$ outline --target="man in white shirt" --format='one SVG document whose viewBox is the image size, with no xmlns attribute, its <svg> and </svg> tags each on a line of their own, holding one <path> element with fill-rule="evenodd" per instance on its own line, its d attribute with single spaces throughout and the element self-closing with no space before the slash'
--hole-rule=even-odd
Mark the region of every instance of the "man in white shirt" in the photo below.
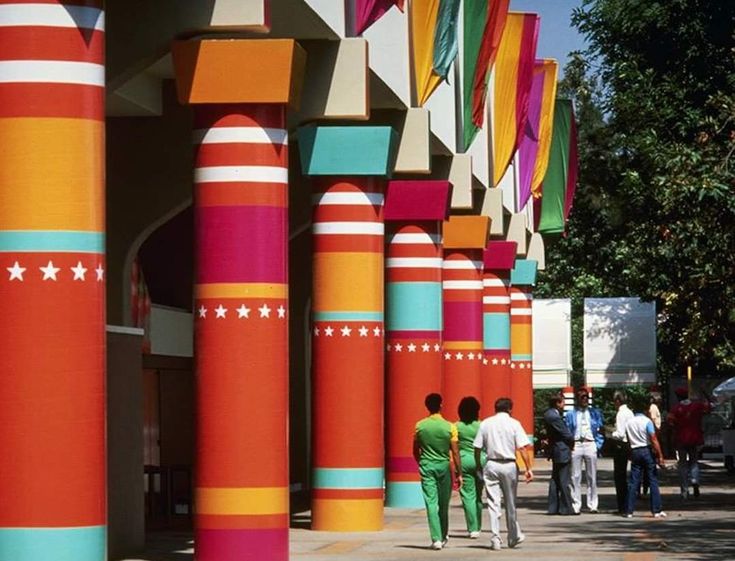
<svg viewBox="0 0 735 561">
<path fill-rule="evenodd" d="M 475 458 L 477 465 L 481 465 L 481 452 L 486 452 L 487 462 L 482 471 L 482 475 L 488 499 L 488 508 L 490 516 L 491 549 L 500 550 L 502 541 L 500 535 L 501 497 L 504 502 L 508 536 L 508 547 L 513 548 L 526 540 L 518 522 L 515 503 L 518 483 L 518 467 L 516 463 L 516 453 L 519 452 L 525 467 L 525 482 L 529 482 L 534 478 L 527 449 L 531 444 L 520 423 L 511 417 L 512 401 L 508 398 L 499 398 L 495 403 L 495 415 L 483 420 L 473 444 L 475 449 Z"/>
<path fill-rule="evenodd" d="M 626 403 L 627 397 L 625 391 L 619 390 L 614 392 L 614 403 L 617 409 L 615 428 L 612 434 L 614 449 L 614 479 L 618 513 L 622 515 L 625 514 L 627 507 L 627 469 L 629 454 L 629 446 L 625 430 L 627 422 L 635 416 Z"/>
</svg>

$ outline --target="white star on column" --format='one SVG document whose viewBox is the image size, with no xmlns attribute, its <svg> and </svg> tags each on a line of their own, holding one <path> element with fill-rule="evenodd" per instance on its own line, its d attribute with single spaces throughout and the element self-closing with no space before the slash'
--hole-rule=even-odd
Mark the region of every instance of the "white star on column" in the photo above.
<svg viewBox="0 0 735 561">
<path fill-rule="evenodd" d="M 258 309 L 260 313 L 260 318 L 269 318 L 270 316 L 271 309 L 266 305 L 268 304 L 263 304 L 263 306 L 259 308 Z"/>
<path fill-rule="evenodd" d="M 407 347 L 409 352 L 415 352 L 416 350 L 416 345 L 412 343 L 410 343 Z"/>
<path fill-rule="evenodd" d="M 226 307 L 225 309 L 221 303 L 216 309 L 215 307 L 216 318 L 225 318 L 228 310 Z"/>
<path fill-rule="evenodd" d="M 49 261 L 46 267 L 38 267 L 44 274 L 42 280 L 46 280 L 50 279 L 56 282 L 57 278 L 56 275 L 61 269 L 57 267 L 54 267 L 52 261 Z"/>
<path fill-rule="evenodd" d="M 376 326 L 373 330 L 374 336 L 378 337 L 379 336 L 381 335 L 381 331 L 380 327 Z"/>
<path fill-rule="evenodd" d="M 314 334 L 315 336 L 319 336 L 320 331 L 318 327 L 314 327 Z"/>
<path fill-rule="evenodd" d="M 422 351 L 425 352 L 429 352 L 430 348 L 430 346 L 428 343 L 424 343 L 422 346 Z"/>
<path fill-rule="evenodd" d="M 439 344 L 435 344 L 434 347 L 435 352 L 439 352 L 440 350 L 441 349 Z"/>
<path fill-rule="evenodd" d="M 79 261 L 75 267 L 70 267 L 70 270 L 74 273 L 73 280 L 79 280 L 86 281 L 85 276 L 88 269 L 83 267 L 81 261 Z"/>
<path fill-rule="evenodd" d="M 330 326 L 327 326 L 324 330 L 324 332 L 327 337 L 331 337 L 333 334 L 334 329 Z"/>
<path fill-rule="evenodd" d="M 352 329 L 348 327 L 348 326 L 344 326 L 340 331 L 341 331 L 343 337 L 349 337 L 351 334 Z"/>
<path fill-rule="evenodd" d="M 475 356 L 474 353 L 471 352 L 467 355 L 468 359 L 469 360 L 474 360 Z"/>
<path fill-rule="evenodd" d="M 277 310 L 278 316 L 278 318 L 285 318 L 285 314 L 286 312 L 285 308 L 281 305 Z"/>
<path fill-rule="evenodd" d="M 360 337 L 367 337 L 369 331 L 367 327 L 363 326 L 362 325 L 359 329 L 359 333 Z"/>
<path fill-rule="evenodd" d="M 460 352 L 457 352 L 455 355 L 456 359 L 458 360 L 462 360 L 464 355 Z"/>
<path fill-rule="evenodd" d="M 395 351 L 397 352 L 401 352 L 403 347 L 400 343 L 396 343 L 394 346 Z"/>
<path fill-rule="evenodd" d="M 497 365 L 498 363 L 498 359 L 493 357 L 492 362 L 493 365 Z"/>
<path fill-rule="evenodd" d="M 524 369 L 525 369 L 525 364 L 523 363 L 519 363 L 519 368 Z"/>
<path fill-rule="evenodd" d="M 445 360 L 450 360 L 451 358 L 451 354 L 449 353 L 445 353 L 444 356 Z"/>
<path fill-rule="evenodd" d="M 515 364 L 511 362 L 510 366 L 512 368 L 510 369 L 515 369 Z"/>
<path fill-rule="evenodd" d="M 16 261 L 12 267 L 7 267 L 6 270 L 10 273 L 9 280 L 11 281 L 15 279 L 22 281 L 24 281 L 23 274 L 26 270 L 26 268 L 20 266 L 18 261 Z"/>
<path fill-rule="evenodd" d="M 506 359 L 501 359 L 501 365 L 505 365 L 506 363 Z"/>
<path fill-rule="evenodd" d="M 488 359 L 484 358 L 483 361 L 483 365 L 488 365 Z"/>
<path fill-rule="evenodd" d="M 199 318 L 204 318 L 206 317 L 207 309 L 202 304 L 198 310 Z"/>
<path fill-rule="evenodd" d="M 97 281 L 102 281 L 104 278 L 104 268 L 103 270 L 101 263 L 95 270 L 97 277 Z"/>
<path fill-rule="evenodd" d="M 236 310 L 238 314 L 238 318 L 244 318 L 249 319 L 249 314 L 251 310 L 243 304 L 240 304 L 242 305 L 238 308 Z"/>
<path fill-rule="evenodd" d="M 531 369 L 532 368 L 532 364 L 531 363 L 527 363 L 526 367 L 527 369 Z"/>
</svg>

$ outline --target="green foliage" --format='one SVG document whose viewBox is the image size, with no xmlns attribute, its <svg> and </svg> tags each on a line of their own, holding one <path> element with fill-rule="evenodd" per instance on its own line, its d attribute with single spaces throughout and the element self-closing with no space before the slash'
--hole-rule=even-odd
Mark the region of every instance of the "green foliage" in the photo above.
<svg viewBox="0 0 735 561">
<path fill-rule="evenodd" d="M 704 0 L 586 0 L 573 16 L 574 24 L 587 36 L 589 49 L 572 57 L 558 91 L 574 100 L 579 123 L 580 173 L 574 208 L 568 226 L 568 235 L 549 243 L 545 282 L 536 292 L 541 297 L 571 297 L 575 317 L 580 318 L 583 297 L 638 296 L 657 304 L 659 369 L 664 379 L 673 373 L 682 374 L 690 363 L 699 374 L 733 375 L 735 368 L 735 197 L 735 2 L 712 2 Z M 576 373 L 581 370 L 581 319 L 573 323 L 573 366 Z"/>
</svg>

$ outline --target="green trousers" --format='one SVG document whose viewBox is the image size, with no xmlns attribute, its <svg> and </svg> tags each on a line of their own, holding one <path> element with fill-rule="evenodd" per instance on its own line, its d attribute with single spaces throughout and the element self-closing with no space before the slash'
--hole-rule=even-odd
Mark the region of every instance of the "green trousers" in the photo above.
<svg viewBox="0 0 735 561">
<path fill-rule="evenodd" d="M 463 484 L 459 491 L 464 512 L 466 524 L 468 532 L 473 532 L 480 531 L 481 527 L 483 506 L 482 503 L 482 497 L 483 485 L 478 479 L 476 464 L 473 456 L 463 455 L 461 457 Z"/>
<path fill-rule="evenodd" d="M 422 463 L 418 466 L 421 479 L 421 486 L 426 508 L 430 534 L 432 542 L 442 541 L 448 536 L 448 512 L 452 486 L 449 461 L 440 463 Z"/>
</svg>

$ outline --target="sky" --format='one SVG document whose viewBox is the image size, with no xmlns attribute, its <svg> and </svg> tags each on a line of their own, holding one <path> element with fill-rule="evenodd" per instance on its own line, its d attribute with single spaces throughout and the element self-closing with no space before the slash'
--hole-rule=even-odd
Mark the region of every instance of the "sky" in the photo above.
<svg viewBox="0 0 735 561">
<path fill-rule="evenodd" d="M 559 60 L 560 74 L 568 59 L 568 52 L 575 50 L 581 50 L 585 48 L 584 38 L 571 25 L 570 19 L 573 8 L 581 6 L 583 0 L 510 0 L 510 7 L 511 11 L 535 12 L 541 16 L 537 58 L 553 58 Z"/>
</svg>

